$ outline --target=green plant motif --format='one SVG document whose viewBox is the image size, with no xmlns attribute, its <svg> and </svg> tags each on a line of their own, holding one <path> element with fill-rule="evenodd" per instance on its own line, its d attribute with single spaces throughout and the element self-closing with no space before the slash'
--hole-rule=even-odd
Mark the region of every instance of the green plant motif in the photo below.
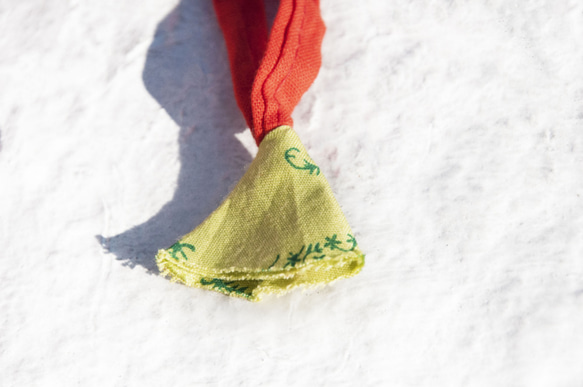
<svg viewBox="0 0 583 387">
<path fill-rule="evenodd" d="M 287 258 L 288 262 L 284 265 L 284 268 L 288 266 L 289 265 L 291 265 L 291 267 L 295 267 L 296 264 L 302 261 L 303 260 L 299 258 L 305 247 L 305 245 L 303 245 L 299 252 L 296 254 L 289 252 L 289 257 Z"/>
<path fill-rule="evenodd" d="M 212 285 L 214 290 L 217 290 L 221 292 L 229 294 L 230 293 L 236 293 L 250 298 L 251 294 L 245 292 L 249 287 L 240 287 L 240 285 L 236 284 L 236 281 L 224 281 L 218 278 L 214 278 L 209 281 L 204 278 L 201 278 L 200 283 L 205 286 Z"/>
<path fill-rule="evenodd" d="M 293 147 L 286 150 L 285 155 L 285 160 L 294 168 L 300 170 L 308 170 L 312 175 L 315 171 L 316 176 L 320 174 L 320 168 L 314 164 L 310 162 L 304 158 L 303 160 L 304 164 L 303 166 L 298 166 L 291 160 L 296 159 L 296 155 L 302 152 L 297 148 Z M 297 152 L 294 155 L 294 151 Z"/>
<path fill-rule="evenodd" d="M 280 255 L 278 254 L 276 259 L 268 268 L 268 270 L 272 268 L 278 261 L 280 257 Z"/>
<path fill-rule="evenodd" d="M 353 251 L 357 244 L 355 239 L 351 234 L 347 234 L 349 238 L 345 241 L 353 246 L 349 249 L 345 249 L 339 246 L 342 242 L 338 240 L 337 239 L 337 235 L 335 234 L 331 237 L 325 237 L 326 241 L 325 245 L 323 246 L 328 248 L 331 250 L 339 250 L 344 252 L 348 252 Z"/>
<path fill-rule="evenodd" d="M 188 260 L 187 256 L 183 250 L 185 249 L 189 249 L 193 252 L 195 251 L 195 247 L 193 245 L 185 243 L 181 243 L 177 242 L 169 248 L 171 256 L 178 261 L 180 259 L 176 256 L 179 252 L 185 260 Z"/>
<path fill-rule="evenodd" d="M 315 253 L 319 254 L 323 252 L 323 248 L 321 247 L 319 242 L 312 247 L 312 244 L 309 244 L 306 253 L 303 258 L 302 261 L 304 263 L 309 254 Z M 323 255 L 311 257 L 314 258 L 312 259 L 319 260 L 325 258 L 325 254 L 321 254 Z"/>
<path fill-rule="evenodd" d="M 347 234 L 348 238 L 349 237 L 346 241 L 346 242 L 351 244 L 352 246 L 350 250 L 351 251 L 355 249 L 357 245 L 357 242 L 354 236 L 350 234 Z"/>
<path fill-rule="evenodd" d="M 356 240 L 353 235 L 347 234 L 347 238 L 345 242 L 352 246 L 348 249 L 341 247 L 343 242 L 337 238 L 337 234 L 334 234 L 330 237 L 325 237 L 325 242 L 322 247 L 319 242 L 308 244 L 307 249 L 306 249 L 306 245 L 302 245 L 301 249 L 297 253 L 289 252 L 289 256 L 287 258 L 287 263 L 282 267 L 285 268 L 288 266 L 294 267 L 300 262 L 304 263 L 309 258 L 316 260 L 322 260 L 326 255 L 323 250 L 326 248 L 331 251 L 337 250 L 345 252 L 353 251 L 356 248 L 357 244 Z M 268 270 L 275 266 L 275 264 L 280 260 L 280 255 L 278 254 L 275 260 L 267 269 Z M 306 250 L 301 259 L 300 257 L 304 251 L 305 248 Z"/>
</svg>

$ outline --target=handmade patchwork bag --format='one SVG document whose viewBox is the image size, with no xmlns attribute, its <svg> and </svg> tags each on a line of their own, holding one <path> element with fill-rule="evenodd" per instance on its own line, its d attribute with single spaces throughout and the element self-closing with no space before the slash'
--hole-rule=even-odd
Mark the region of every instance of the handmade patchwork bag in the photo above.
<svg viewBox="0 0 583 387">
<path fill-rule="evenodd" d="M 309 156 L 293 128 L 292 111 L 317 75 L 321 62 L 320 48 L 325 29 L 320 13 L 318 0 L 281 0 L 269 38 L 263 0 L 214 0 L 214 7 L 226 41 L 237 102 L 259 147 L 257 155 L 240 181 L 220 206 L 200 225 L 168 249 L 159 251 L 155 260 L 162 274 L 189 286 L 205 288 L 254 301 L 269 293 L 282 294 L 296 287 L 319 285 L 358 274 L 364 264 L 364 256 L 321 170 Z"/>
</svg>

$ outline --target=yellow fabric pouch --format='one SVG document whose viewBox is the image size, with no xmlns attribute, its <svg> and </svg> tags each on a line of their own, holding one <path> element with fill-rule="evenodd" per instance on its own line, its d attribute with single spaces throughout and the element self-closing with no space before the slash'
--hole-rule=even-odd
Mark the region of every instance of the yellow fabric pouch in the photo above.
<svg viewBox="0 0 583 387">
<path fill-rule="evenodd" d="M 309 156 L 294 130 L 288 126 L 281 126 L 269 132 L 259 146 L 258 154 L 241 180 L 220 206 L 199 226 L 168 249 L 159 251 L 156 261 L 161 273 L 176 282 L 217 291 L 232 296 L 258 301 L 263 295 L 271 293 L 282 294 L 298 286 L 313 286 L 356 275 L 364 266 L 364 257 L 325 177 Z"/>
</svg>

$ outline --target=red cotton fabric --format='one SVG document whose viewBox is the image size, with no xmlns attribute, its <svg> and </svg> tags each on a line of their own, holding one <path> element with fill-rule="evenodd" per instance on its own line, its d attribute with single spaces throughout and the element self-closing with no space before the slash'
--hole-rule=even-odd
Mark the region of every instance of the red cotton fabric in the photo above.
<svg viewBox="0 0 583 387">
<path fill-rule="evenodd" d="M 226 41 L 236 99 L 258 145 L 269 131 L 279 126 L 293 124 L 291 114 L 302 96 L 317 76 L 321 63 L 321 43 L 326 29 L 320 14 L 319 0 L 281 0 L 277 14 L 268 40 L 266 17 L 263 0 L 213 0 L 216 13 Z"/>
</svg>

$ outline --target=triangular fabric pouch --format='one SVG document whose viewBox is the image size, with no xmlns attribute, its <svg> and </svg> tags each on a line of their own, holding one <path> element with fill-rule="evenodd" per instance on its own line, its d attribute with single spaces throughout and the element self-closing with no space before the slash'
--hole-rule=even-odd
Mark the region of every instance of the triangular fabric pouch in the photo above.
<svg viewBox="0 0 583 387">
<path fill-rule="evenodd" d="M 325 29 L 319 8 L 319 0 L 281 0 L 269 39 L 263 0 L 212 0 L 226 43 L 237 102 L 259 147 L 257 156 L 239 183 L 219 207 L 199 226 L 168 249 L 159 251 L 156 260 L 162 274 L 189 286 L 205 288 L 254 301 L 269 293 L 283 294 L 294 287 L 320 285 L 357 274 L 364 265 L 364 256 L 358 248 L 356 240 L 321 170 L 311 159 L 292 128 L 292 112 L 302 96 L 316 77 L 321 63 L 320 49 Z"/>
<path fill-rule="evenodd" d="M 171 247 L 158 253 L 156 260 L 162 274 L 170 276 L 172 280 L 191 286 L 215 290 L 229 295 L 257 301 L 265 294 L 272 293 L 282 294 L 297 286 L 309 286 L 327 283 L 357 274 L 364 265 L 364 257 L 325 177 L 309 156 L 294 130 L 288 126 L 281 126 L 269 132 L 261 143 L 256 157 L 243 177 L 227 198 L 202 224 Z"/>
</svg>

